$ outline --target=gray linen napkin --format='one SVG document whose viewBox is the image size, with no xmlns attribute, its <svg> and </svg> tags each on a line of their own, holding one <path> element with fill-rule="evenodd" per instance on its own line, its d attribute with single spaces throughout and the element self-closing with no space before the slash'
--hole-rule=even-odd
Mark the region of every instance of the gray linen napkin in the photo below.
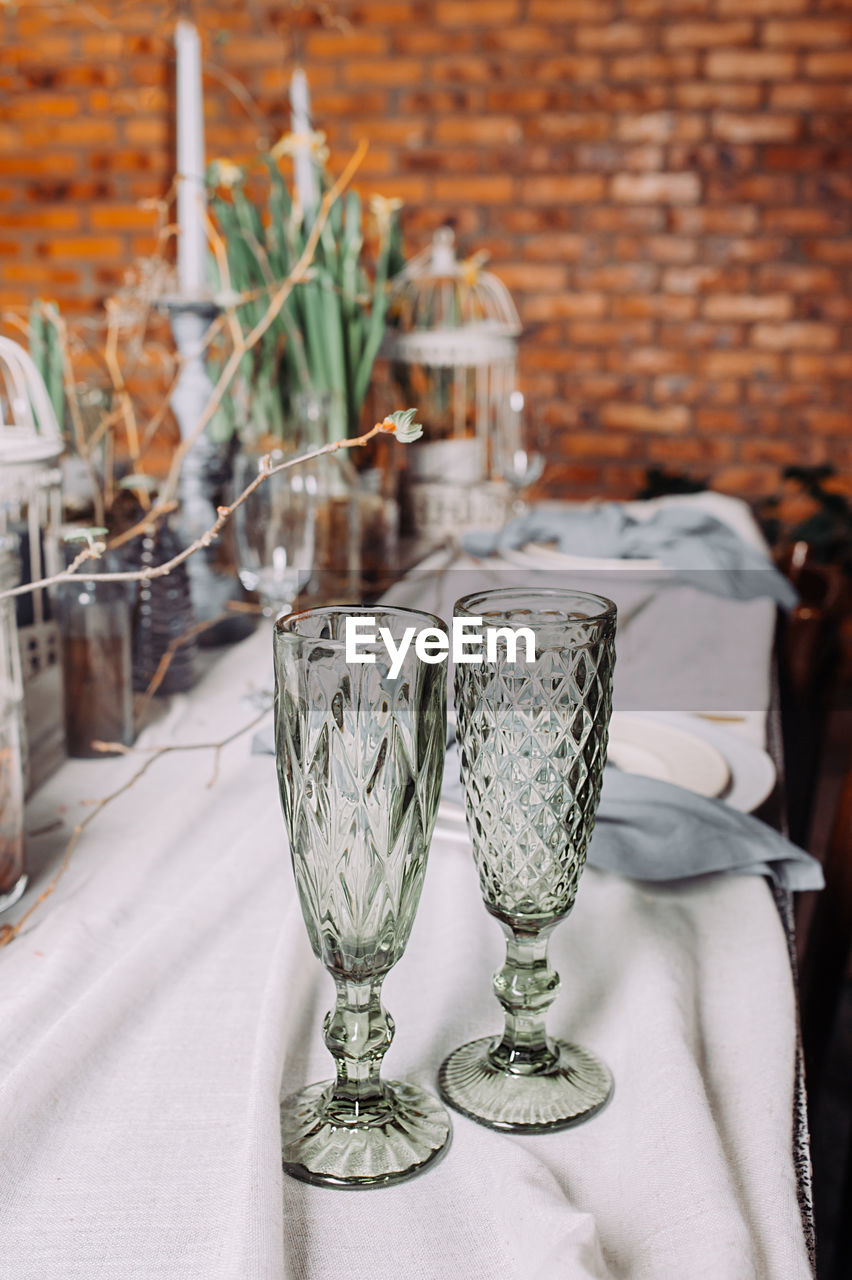
<svg viewBox="0 0 852 1280">
<path fill-rule="evenodd" d="M 822 889 L 824 882 L 820 864 L 759 819 L 666 782 L 607 768 L 595 829 L 587 855 L 588 864 L 635 880 L 664 881 L 684 879 L 719 871 L 768 876 L 782 888 L 795 891 Z M 448 749 L 442 798 L 463 804 L 456 746 Z"/>
<path fill-rule="evenodd" d="M 629 514 L 621 504 L 610 503 L 577 510 L 534 509 L 512 520 L 499 532 L 481 531 L 463 534 L 462 545 L 469 554 L 484 558 L 505 549 L 514 549 L 531 542 L 556 542 L 561 552 L 582 556 L 626 559 L 655 559 L 691 585 L 714 594 L 744 600 L 767 596 L 786 609 L 793 608 L 799 599 L 794 588 L 762 552 L 746 543 L 733 529 L 715 516 L 694 507 L 673 505 L 659 509 L 643 520 Z"/>
</svg>

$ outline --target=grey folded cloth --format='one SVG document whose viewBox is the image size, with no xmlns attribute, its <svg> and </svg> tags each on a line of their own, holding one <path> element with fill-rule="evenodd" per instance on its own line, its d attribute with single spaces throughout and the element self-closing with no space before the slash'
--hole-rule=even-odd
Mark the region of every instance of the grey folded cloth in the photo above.
<svg viewBox="0 0 852 1280">
<path fill-rule="evenodd" d="M 732 528 L 716 517 L 695 507 L 674 505 L 660 508 L 645 520 L 631 516 L 621 504 L 610 503 L 588 508 L 559 510 L 536 508 L 508 522 L 500 532 L 469 532 L 462 537 L 463 548 L 472 555 L 483 558 L 503 550 L 517 548 L 531 542 L 556 542 L 561 552 L 581 556 L 626 559 L 655 559 L 681 579 L 713 594 L 744 600 L 768 596 L 784 609 L 792 609 L 799 599 L 794 588 L 762 552 L 746 543 Z"/>
<path fill-rule="evenodd" d="M 769 876 L 785 890 L 800 891 L 822 889 L 824 882 L 822 868 L 816 860 L 757 818 L 666 782 L 606 768 L 596 825 L 587 856 L 588 864 L 635 880 L 664 881 L 686 879 L 715 872 Z M 456 747 L 448 750 L 442 797 L 463 804 Z"/>
</svg>

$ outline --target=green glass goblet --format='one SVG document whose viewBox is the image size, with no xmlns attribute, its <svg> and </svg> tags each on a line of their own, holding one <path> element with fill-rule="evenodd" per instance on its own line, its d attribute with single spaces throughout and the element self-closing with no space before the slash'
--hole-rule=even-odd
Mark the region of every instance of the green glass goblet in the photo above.
<svg viewBox="0 0 852 1280">
<path fill-rule="evenodd" d="M 455 616 L 480 619 L 483 627 L 528 628 L 535 638 L 535 658 L 530 660 L 522 637 L 516 653 L 499 634 L 495 649 L 480 662 L 455 666 L 455 703 L 466 816 L 486 909 L 500 922 L 507 940 L 506 963 L 494 976 L 494 991 L 506 1015 L 503 1037 L 480 1039 L 458 1048 L 442 1064 L 438 1081 L 442 1098 L 467 1116 L 499 1130 L 532 1133 L 567 1127 L 593 1115 L 606 1104 L 614 1088 L 609 1070 L 584 1048 L 547 1036 L 546 1015 L 561 985 L 547 958 L 548 937 L 573 906 L 600 797 L 611 711 L 616 608 L 610 600 L 586 593 L 557 590 L 500 589 L 466 597 L 456 603 Z"/>
<path fill-rule="evenodd" d="M 383 978 L 404 952 L 420 897 L 439 799 L 446 742 L 446 665 L 421 662 L 411 644 L 396 674 L 385 644 L 358 642 L 368 662 L 346 661 L 347 619 L 364 617 L 364 609 L 316 608 L 277 620 L 274 632 L 276 757 L 281 798 L 300 904 L 313 950 L 334 978 L 337 1003 L 324 1022 L 325 1042 L 336 1063 L 336 1080 L 313 1084 L 285 1098 L 280 1105 L 284 1171 L 303 1181 L 344 1188 L 381 1185 L 417 1174 L 441 1155 L 450 1139 L 449 1116 L 436 1098 L 411 1084 L 384 1081 L 379 1072 L 395 1028 L 380 999 Z M 407 628 L 447 631 L 440 619 L 411 610 L 383 609 L 369 615 L 398 642 Z"/>
</svg>

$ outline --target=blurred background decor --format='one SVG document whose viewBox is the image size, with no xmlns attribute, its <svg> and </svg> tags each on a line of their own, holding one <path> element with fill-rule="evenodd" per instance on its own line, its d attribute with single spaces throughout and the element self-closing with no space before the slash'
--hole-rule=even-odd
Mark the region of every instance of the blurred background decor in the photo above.
<svg viewBox="0 0 852 1280">
<path fill-rule="evenodd" d="M 8 557 L 4 566 L 4 578 L 15 576 L 12 586 L 41 579 L 59 568 L 59 536 L 62 517 L 60 457 L 64 447 L 53 401 L 59 399 L 55 380 L 52 398 L 31 356 L 16 342 L 0 336 L 0 535 L 8 540 Z M 25 785 L 35 788 L 62 757 L 62 724 L 59 712 L 58 632 L 44 591 L 22 596 L 15 602 L 23 686 L 26 731 L 20 735 Z"/>
<path fill-rule="evenodd" d="M 505 284 L 482 268 L 485 255 L 477 254 L 463 261 L 457 260 L 453 228 L 443 227 L 435 232 L 431 246 L 410 260 L 392 281 L 390 292 L 390 326 L 383 350 L 404 400 L 416 399 L 429 426 L 427 441 L 409 462 L 406 513 L 412 531 L 428 540 L 443 541 L 448 529 L 499 527 L 507 511 L 507 491 L 500 479 L 522 444 L 518 413 L 512 402 L 517 380 L 517 338 L 522 326 Z"/>
<path fill-rule="evenodd" d="M 309 265 L 260 340 L 246 356 L 210 427 L 213 439 L 239 441 L 252 459 L 282 445 L 302 450 L 358 434 L 374 364 L 384 335 L 388 278 L 402 263 L 398 223 L 399 202 L 371 197 L 369 235 L 359 195 L 350 189 L 333 200 Z M 240 322 L 248 332 L 264 314 L 271 285 L 296 271 L 316 224 L 321 199 L 333 185 L 324 165 L 327 152 L 320 132 L 285 134 L 275 146 L 243 168 L 224 160 L 210 165 L 210 203 L 219 290 L 235 291 L 246 300 L 235 309 Z M 392 539 L 396 527 L 394 475 L 361 476 L 347 453 L 318 458 L 312 473 L 316 483 L 316 566 L 327 585 L 335 581 L 347 597 L 357 595 L 363 563 L 387 548 L 376 545 L 376 519 L 385 519 Z M 289 188 L 280 165 L 292 159 L 297 176 L 300 159 L 306 159 L 316 194 Z"/>
<path fill-rule="evenodd" d="M 24 719 L 24 694 L 14 599 L 0 600 L 0 911 L 15 904 L 26 888 L 26 876 L 24 870 L 24 810 L 26 743 L 26 727 Z M 0 533 L 0 591 L 15 586 L 20 579 L 20 567 L 17 555 L 17 539 L 9 533 Z"/>
<path fill-rule="evenodd" d="M 846 9 L 822 1 L 694 0 L 595 5 L 529 0 L 314 4 L 204 0 L 191 10 L 201 35 L 206 154 L 241 164 L 294 128 L 290 90 L 295 65 L 303 67 L 311 88 L 311 108 L 336 173 L 361 137 L 371 144 L 356 183 L 365 205 L 373 192 L 404 200 L 403 227 L 411 253 L 426 248 L 435 229 L 452 221 L 462 257 L 487 250 L 489 267 L 512 291 L 526 333 L 519 374 L 531 418 L 546 420 L 548 467 L 542 490 L 626 499 L 636 493 L 650 464 L 710 477 L 715 488 L 750 498 L 775 493 L 783 466 L 834 463 L 849 494 L 849 274 L 852 262 L 848 129 L 852 28 Z M 127 262 L 156 252 L 157 214 L 139 202 L 161 199 L 175 176 L 174 8 L 163 0 L 86 7 L 37 2 L 2 10 L 3 138 L 0 154 L 0 270 L 3 308 L 27 308 L 35 296 L 56 299 L 68 317 L 90 315 L 122 284 Z"/>
<path fill-rule="evenodd" d="M 387 277 L 401 266 L 397 209 L 372 198 L 374 230 L 372 278 L 367 275 L 364 220 L 360 196 L 352 189 L 333 201 L 310 266 L 258 343 L 244 361 L 215 422 L 215 433 L 254 442 L 292 437 L 304 429 L 298 396 L 325 400 L 329 440 L 357 434 L 374 363 L 384 334 Z M 218 289 L 233 289 L 248 299 L 236 308 L 240 321 L 249 329 L 262 316 L 270 283 L 287 278 L 302 257 L 317 216 L 318 204 L 304 209 L 284 178 L 279 161 L 297 149 L 292 133 L 245 170 L 223 160 L 210 165 L 210 210 L 218 236 Z M 310 144 L 314 155 L 320 196 L 332 186 L 322 161 L 327 153 L 319 133 Z"/>
<path fill-rule="evenodd" d="M 71 758 L 95 758 L 112 753 L 97 744 L 107 743 L 131 746 L 135 737 L 133 694 L 133 676 L 131 598 L 127 585 L 119 582 L 98 582 L 87 580 L 84 572 L 70 579 L 56 583 L 51 590 L 53 607 L 60 624 L 63 679 L 63 699 L 66 752 Z"/>
<path fill-rule="evenodd" d="M 224 589 L 190 597 L 186 567 L 137 587 L 132 600 L 136 687 L 178 687 L 204 665 L 193 644 L 222 633 L 208 626 L 236 586 L 230 529 L 204 543 L 204 528 L 232 496 L 234 451 L 323 441 L 349 439 L 405 387 L 424 413 L 426 437 L 406 479 L 409 529 L 431 537 L 504 522 L 510 488 L 570 502 L 712 490 L 744 499 L 759 516 L 801 597 L 774 649 L 784 696 L 790 829 L 814 851 L 827 848 L 836 788 L 848 765 L 852 631 L 848 576 L 852 482 L 852 159 L 849 136 L 852 17 L 846 0 L 369 0 L 199 0 L 190 7 L 161 0 L 108 0 L 88 6 L 37 0 L 0 7 L 0 324 L 17 342 L 26 337 L 66 451 L 27 461 L 34 487 L 23 504 L 6 489 L 18 463 L 0 468 L 0 504 L 19 537 L 4 548 L 0 577 L 39 574 L 59 529 L 56 473 L 62 473 L 64 515 L 138 571 L 168 562 L 201 529 L 195 579 Z M 371 449 L 345 460 L 323 458 L 304 472 L 323 508 L 316 530 L 321 559 L 341 551 L 334 594 L 343 599 L 398 566 L 396 471 Z M 1 619 L 4 696 L 2 753 L 13 745 L 5 811 L 15 812 L 23 775 L 20 693 L 58 671 L 55 623 L 44 595 L 24 599 Z M 831 1137 L 849 1129 L 849 984 L 832 1113 L 828 1088 L 816 1094 L 814 1116 Z M 484 321 L 499 294 L 488 360 L 405 351 L 404 344 L 451 343 Z M 15 676 L 19 634 L 39 663 Z M 396 388 L 380 345 L 388 319 Z M 400 278 L 402 232 L 414 259 Z M 829 1241 L 831 1211 L 819 1226 Z"/>
</svg>

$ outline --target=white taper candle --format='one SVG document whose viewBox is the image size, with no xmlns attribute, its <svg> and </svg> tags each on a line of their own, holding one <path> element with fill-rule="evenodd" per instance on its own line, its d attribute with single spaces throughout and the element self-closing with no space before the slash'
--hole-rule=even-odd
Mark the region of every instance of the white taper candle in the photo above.
<svg viewBox="0 0 852 1280">
<path fill-rule="evenodd" d="M 316 171 L 309 138 L 312 130 L 308 81 L 305 72 L 301 67 L 297 67 L 292 74 L 290 89 L 291 117 L 291 131 L 300 141 L 294 148 L 294 173 L 296 193 L 303 212 L 314 210 L 318 202 L 318 187 Z"/>
<path fill-rule="evenodd" d="M 181 294 L 190 297 L 197 297 L 206 291 L 207 240 L 204 217 L 206 203 L 204 179 L 205 171 L 201 51 L 198 31 L 192 23 L 182 19 L 177 22 L 175 31 L 177 126 L 177 165 L 178 175 L 177 208 L 179 232 L 178 245 L 178 274 Z"/>
</svg>

